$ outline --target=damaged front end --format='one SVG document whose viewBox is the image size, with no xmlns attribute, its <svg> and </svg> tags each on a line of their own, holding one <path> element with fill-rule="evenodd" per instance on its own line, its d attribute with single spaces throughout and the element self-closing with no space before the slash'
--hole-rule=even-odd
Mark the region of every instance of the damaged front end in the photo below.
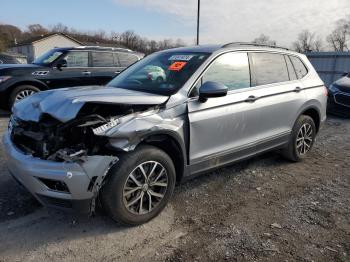
<svg viewBox="0 0 350 262">
<path fill-rule="evenodd" d="M 11 117 L 10 124 L 12 128 L 11 139 L 19 149 L 28 154 L 41 159 L 63 162 L 73 162 L 81 160 L 83 161 L 86 156 L 97 155 L 115 155 L 116 148 L 110 146 L 108 137 L 101 136 L 104 132 L 135 116 L 136 113 L 149 109 L 149 106 L 113 105 L 86 104 L 75 118 L 66 122 L 62 122 L 53 118 L 48 114 L 43 114 L 38 122 L 30 121 L 24 121 L 15 117 Z"/>
<path fill-rule="evenodd" d="M 9 168 L 12 174 L 23 184 L 45 205 L 53 205 L 48 202 L 53 193 L 58 193 L 59 198 L 71 199 L 74 203 L 78 199 L 89 199 L 89 213 L 94 212 L 96 197 L 110 168 L 118 161 L 118 155 L 123 150 L 112 145 L 109 137 L 104 134 L 109 130 L 138 117 L 143 114 L 158 111 L 158 106 L 142 105 L 125 105 L 121 104 L 113 105 L 107 104 L 87 103 L 81 109 L 75 118 L 65 122 L 53 118 L 50 114 L 42 113 L 38 121 L 23 120 L 14 115 L 10 118 L 8 140 L 3 140 L 9 156 Z M 18 156 L 16 150 L 31 158 L 22 158 Z M 32 175 L 33 181 L 28 181 L 28 173 Z M 39 186 L 38 182 L 44 186 L 45 190 Z M 56 199 L 53 204 L 57 205 Z M 15 145 L 13 149 L 10 144 Z M 63 207 L 67 207 L 66 203 Z"/>
</svg>

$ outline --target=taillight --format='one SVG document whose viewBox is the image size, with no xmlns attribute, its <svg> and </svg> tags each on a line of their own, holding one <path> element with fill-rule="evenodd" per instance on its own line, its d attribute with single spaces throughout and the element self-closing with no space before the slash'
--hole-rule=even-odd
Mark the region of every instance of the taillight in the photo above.
<svg viewBox="0 0 350 262">
<path fill-rule="evenodd" d="M 328 88 L 327 90 L 326 86 L 324 86 L 324 95 L 327 96 L 328 96 Z"/>
</svg>

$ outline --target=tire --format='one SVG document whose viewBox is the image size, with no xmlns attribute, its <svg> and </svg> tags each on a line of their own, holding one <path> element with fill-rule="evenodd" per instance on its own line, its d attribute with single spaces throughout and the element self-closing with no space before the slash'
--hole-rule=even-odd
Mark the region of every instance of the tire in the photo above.
<svg viewBox="0 0 350 262">
<path fill-rule="evenodd" d="M 21 85 L 14 88 L 14 89 L 11 93 L 9 99 L 9 104 L 10 108 L 18 101 L 26 97 L 27 96 L 31 95 L 40 91 L 40 89 L 34 86 L 30 85 Z"/>
<path fill-rule="evenodd" d="M 156 81 L 158 82 L 156 83 L 163 83 L 164 81 L 165 80 L 161 77 L 157 77 Z"/>
<path fill-rule="evenodd" d="M 311 117 L 305 115 L 301 115 L 297 120 L 294 125 L 288 146 L 282 150 L 282 155 L 287 159 L 294 162 L 298 162 L 305 158 L 312 148 L 315 140 L 316 134 L 316 129 L 314 121 Z M 307 136 L 302 139 L 301 138 L 306 131 Z M 301 146 L 298 146 L 302 143 L 305 143 Z"/>
<path fill-rule="evenodd" d="M 112 219 L 125 225 L 129 225 L 133 226 L 145 223 L 157 216 L 165 207 L 173 193 L 176 181 L 176 175 L 174 165 L 170 157 L 163 151 L 156 147 L 143 145 L 134 151 L 122 155 L 117 163 L 112 167 L 100 192 L 101 202 L 103 208 L 109 215 Z M 142 174 L 140 166 L 142 166 L 147 176 L 151 173 L 150 171 L 156 166 L 153 172 L 149 177 L 149 181 L 145 181 L 145 176 Z M 137 185 L 131 177 L 131 173 L 140 185 Z M 161 172 L 164 167 L 165 173 Z M 151 198 L 151 208 L 149 206 Z M 157 196 L 152 195 L 157 193 Z M 161 194 L 164 197 L 160 198 Z"/>
</svg>

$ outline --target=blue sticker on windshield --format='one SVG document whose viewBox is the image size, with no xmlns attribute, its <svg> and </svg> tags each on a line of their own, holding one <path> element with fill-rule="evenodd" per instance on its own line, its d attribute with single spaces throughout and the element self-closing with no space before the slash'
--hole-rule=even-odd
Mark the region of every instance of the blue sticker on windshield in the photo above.
<svg viewBox="0 0 350 262">
<path fill-rule="evenodd" d="M 169 60 L 184 61 L 189 61 L 195 56 L 193 55 L 174 55 L 170 57 Z"/>
</svg>

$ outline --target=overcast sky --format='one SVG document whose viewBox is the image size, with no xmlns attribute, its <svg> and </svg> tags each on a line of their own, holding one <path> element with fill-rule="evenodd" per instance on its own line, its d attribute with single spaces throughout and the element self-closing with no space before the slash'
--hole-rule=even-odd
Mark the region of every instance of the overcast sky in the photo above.
<svg viewBox="0 0 350 262">
<path fill-rule="evenodd" d="M 13 0 L 2 3 L 0 15 L 0 22 L 14 24 L 24 29 L 27 24 L 40 23 L 46 26 L 55 24 L 60 22 L 74 28 L 86 31 L 100 30 L 121 32 L 128 29 L 132 29 L 141 35 L 156 39 L 167 38 L 182 38 L 189 44 L 194 43 L 196 31 L 196 16 L 197 0 L 62 0 L 58 1 L 24 0 Z M 201 0 L 201 43 L 221 43 L 233 41 L 251 41 L 262 33 L 269 35 L 272 39 L 277 40 L 278 44 L 288 46 L 297 38 L 297 34 L 305 28 L 318 34 L 323 38 L 331 32 L 335 25 L 335 21 L 350 14 L 350 0 Z"/>
<path fill-rule="evenodd" d="M 288 45 L 297 38 L 298 33 L 303 29 L 307 29 L 318 34 L 324 38 L 334 27 L 335 21 L 350 14 L 350 0 L 201 0 L 201 43 L 211 43 L 235 41 L 251 41 L 262 33 L 268 35 L 282 45 Z M 160 13 L 168 13 L 170 20 L 175 20 L 181 25 L 188 27 L 195 25 L 196 17 L 197 0 L 178 0 L 174 1 L 154 0 L 114 0 L 118 3 L 145 8 Z M 188 40 L 192 37 L 186 36 Z"/>
</svg>

